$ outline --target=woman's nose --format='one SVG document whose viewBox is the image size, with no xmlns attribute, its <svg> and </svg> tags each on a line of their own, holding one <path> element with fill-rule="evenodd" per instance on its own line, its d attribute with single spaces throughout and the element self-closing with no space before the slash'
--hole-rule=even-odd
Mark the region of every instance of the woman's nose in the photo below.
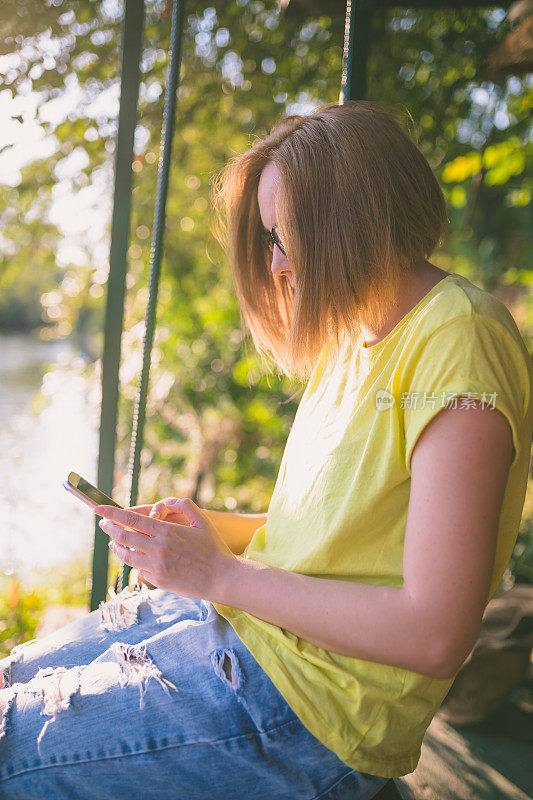
<svg viewBox="0 0 533 800">
<path fill-rule="evenodd" d="M 291 272 L 290 266 L 286 257 L 277 246 L 274 246 L 273 251 L 271 266 L 271 270 L 274 275 L 278 274 L 282 274 L 286 272 Z"/>
</svg>

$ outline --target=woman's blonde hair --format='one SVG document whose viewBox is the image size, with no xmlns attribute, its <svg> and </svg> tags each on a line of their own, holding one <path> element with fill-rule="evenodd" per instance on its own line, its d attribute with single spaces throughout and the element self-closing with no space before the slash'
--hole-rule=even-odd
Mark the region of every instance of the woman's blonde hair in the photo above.
<svg viewBox="0 0 533 800">
<path fill-rule="evenodd" d="M 283 374 L 302 380 L 308 379 L 326 342 L 347 336 L 356 344 L 362 344 L 361 326 L 379 330 L 390 316 L 403 278 L 441 245 L 447 220 L 444 195 L 427 161 L 391 113 L 372 101 L 350 101 L 324 104 L 307 116 L 294 115 L 278 119 L 265 139 L 258 139 L 247 151 L 233 158 L 213 180 L 213 204 L 215 211 L 214 234 L 227 252 L 244 328 L 249 330 L 258 353 L 270 355 Z M 260 173 L 271 161 L 280 173 L 276 200 L 277 228 L 297 283 L 294 290 L 286 280 L 274 280 L 270 267 L 272 257 L 264 237 L 257 196 Z"/>
</svg>

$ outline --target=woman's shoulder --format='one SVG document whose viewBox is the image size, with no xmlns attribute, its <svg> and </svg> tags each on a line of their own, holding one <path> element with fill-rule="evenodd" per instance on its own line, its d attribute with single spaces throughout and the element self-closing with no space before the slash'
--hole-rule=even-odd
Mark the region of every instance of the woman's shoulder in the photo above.
<svg viewBox="0 0 533 800">
<path fill-rule="evenodd" d="M 465 277 L 457 273 L 450 273 L 446 279 L 440 283 L 429 302 L 423 305 L 416 317 L 411 332 L 415 339 L 427 340 L 432 334 L 445 326 L 450 328 L 450 334 L 455 329 L 472 330 L 487 327 L 501 332 L 503 336 L 509 335 L 521 347 L 525 347 L 521 334 L 510 311 L 502 301 L 490 292 L 478 286 Z"/>
<path fill-rule="evenodd" d="M 526 344 L 510 311 L 501 300 L 460 275 L 454 275 L 444 281 L 427 304 L 420 309 L 416 319 L 404 339 L 395 363 L 395 369 L 402 384 L 410 384 L 415 378 L 422 385 L 435 380 L 442 381 L 445 375 L 450 375 L 450 381 L 460 378 L 476 379 L 479 383 L 499 385 L 503 382 L 508 384 L 508 392 L 515 396 L 516 406 L 524 410 L 531 401 L 533 393 L 533 363 Z"/>
</svg>

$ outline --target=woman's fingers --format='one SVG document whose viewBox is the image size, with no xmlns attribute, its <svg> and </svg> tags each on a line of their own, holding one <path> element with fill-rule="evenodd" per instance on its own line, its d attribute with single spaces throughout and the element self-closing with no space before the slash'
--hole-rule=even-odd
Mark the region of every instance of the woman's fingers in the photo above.
<svg viewBox="0 0 533 800">
<path fill-rule="evenodd" d="M 178 498 L 173 497 L 169 497 L 156 502 L 153 506 L 149 517 L 153 517 L 182 525 L 189 525 L 189 522 L 187 518 L 181 511 L 177 510 L 182 501 Z"/>
<path fill-rule="evenodd" d="M 110 520 L 102 519 L 99 524 L 102 530 L 108 535 L 117 543 L 123 546 L 135 549 L 144 553 L 152 538 L 142 533 L 138 533 L 131 531 L 127 531 L 120 526 L 113 523 Z"/>
<path fill-rule="evenodd" d="M 95 514 L 123 526 L 152 536 L 156 536 L 162 532 L 161 525 L 165 526 L 168 524 L 161 521 L 128 509 L 123 509 L 111 506 L 101 505 L 94 509 Z"/>
<path fill-rule="evenodd" d="M 171 498 L 172 501 L 171 508 L 176 511 L 182 514 L 192 527 L 196 527 L 206 521 L 205 517 L 201 510 L 190 498 Z"/>
<path fill-rule="evenodd" d="M 163 501 L 159 501 L 153 505 L 149 515 L 150 517 L 164 520 L 167 516 L 169 511 L 166 505 L 164 499 Z"/>
<path fill-rule="evenodd" d="M 176 505 L 180 500 L 174 497 L 170 497 L 158 501 L 153 504 L 146 504 L 127 507 L 124 510 L 130 510 L 148 517 L 161 519 L 164 520 L 171 516 L 181 516 L 180 524 L 186 524 L 186 520 L 184 516 L 179 514 L 174 510 Z"/>
<path fill-rule="evenodd" d="M 146 516 L 149 516 L 151 511 L 153 507 L 150 503 L 149 505 L 141 505 L 129 507 L 128 508 L 127 510 L 131 510 L 138 513 L 142 514 Z"/>
<path fill-rule="evenodd" d="M 168 513 L 168 509 L 165 507 L 159 508 L 166 501 L 159 501 L 155 504 L 146 504 L 126 507 L 126 510 L 130 510 L 143 515 L 153 517 L 155 516 L 160 519 L 165 519 Z"/>
<path fill-rule="evenodd" d="M 134 552 L 123 547 L 115 542 L 110 542 L 110 548 L 123 563 L 135 569 L 143 569 L 146 565 L 146 556 L 144 553 Z"/>
</svg>

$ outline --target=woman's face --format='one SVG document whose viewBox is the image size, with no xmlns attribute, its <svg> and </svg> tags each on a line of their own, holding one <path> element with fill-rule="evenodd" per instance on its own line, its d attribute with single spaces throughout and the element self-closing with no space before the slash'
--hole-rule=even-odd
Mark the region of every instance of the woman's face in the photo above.
<svg viewBox="0 0 533 800">
<path fill-rule="evenodd" d="M 261 219 L 265 230 L 270 231 L 273 226 L 277 224 L 275 200 L 278 186 L 278 172 L 276 166 L 270 161 L 263 170 L 260 177 L 258 188 L 258 201 Z M 274 246 L 272 255 L 271 270 L 274 276 L 285 277 L 289 280 L 290 285 L 295 289 L 295 282 L 294 273 L 288 260 L 278 246 Z"/>
</svg>

